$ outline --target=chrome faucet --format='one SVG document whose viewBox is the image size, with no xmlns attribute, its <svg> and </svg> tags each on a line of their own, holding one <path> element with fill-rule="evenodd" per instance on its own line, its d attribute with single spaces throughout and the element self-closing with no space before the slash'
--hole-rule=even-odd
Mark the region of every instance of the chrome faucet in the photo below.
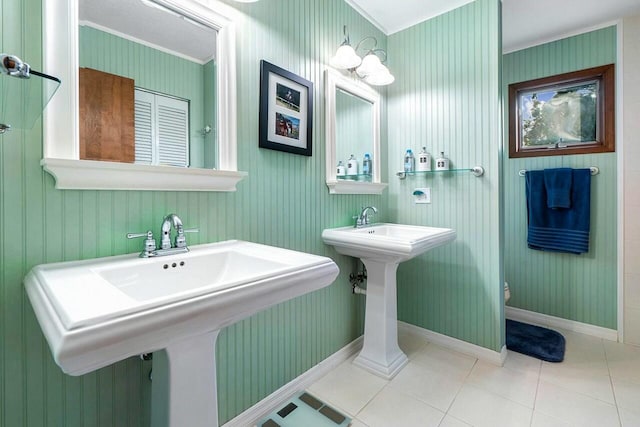
<svg viewBox="0 0 640 427">
<path fill-rule="evenodd" d="M 176 232 L 178 233 L 176 237 L 175 246 L 177 248 L 186 246 L 186 242 L 184 236 L 183 224 L 181 220 L 176 214 L 172 213 L 165 216 L 161 228 L 161 249 L 169 249 L 172 247 L 170 237 L 172 225 Z M 180 245 L 178 244 L 179 238 L 181 243 Z"/>
<path fill-rule="evenodd" d="M 140 253 L 140 257 L 146 258 L 188 252 L 189 250 L 186 243 L 185 233 L 200 232 L 198 228 L 190 229 L 185 229 L 180 218 L 174 213 L 165 216 L 161 228 L 161 240 L 160 249 L 156 249 L 156 244 L 151 229 L 145 233 L 131 233 L 127 234 L 127 239 L 146 237 L 144 244 L 144 250 Z M 174 245 L 171 244 L 171 231 L 172 227 L 176 230 L 176 234 Z"/>
<path fill-rule="evenodd" d="M 370 209 L 375 215 L 378 211 L 376 207 L 370 206 L 366 206 L 368 207 L 363 208 L 358 217 L 353 218 L 357 220 L 353 228 L 357 228 L 362 227 L 370 224 L 368 213 Z"/>
</svg>

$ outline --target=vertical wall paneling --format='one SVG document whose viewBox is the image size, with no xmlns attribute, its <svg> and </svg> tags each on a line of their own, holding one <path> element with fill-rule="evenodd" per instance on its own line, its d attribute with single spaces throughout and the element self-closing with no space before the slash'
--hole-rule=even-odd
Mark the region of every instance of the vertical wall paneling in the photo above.
<svg viewBox="0 0 640 427">
<path fill-rule="evenodd" d="M 616 329 L 617 317 L 617 240 L 616 236 L 617 206 L 617 165 L 615 153 L 510 159 L 505 148 L 504 156 L 505 238 L 505 276 L 511 288 L 510 306 L 608 328 Z M 539 169 L 561 167 L 581 168 L 598 165 L 600 174 L 592 178 L 591 193 L 591 227 L 589 253 L 580 255 L 550 253 L 528 249 L 526 242 L 526 207 L 524 178 L 517 176 L 520 169 Z M 616 27 L 610 27 L 511 53 L 504 56 L 503 69 L 504 84 L 503 91 L 506 97 L 508 84 L 616 62 Z M 505 132 L 509 123 L 505 114 Z M 505 145 L 509 141 L 505 133 Z"/>
<path fill-rule="evenodd" d="M 364 299 L 351 295 L 347 279 L 354 265 L 352 258 L 342 256 L 323 244 L 320 237 L 323 228 L 350 224 L 351 216 L 365 204 L 379 207 L 378 221 L 390 218 L 387 196 L 329 195 L 325 183 L 324 87 L 323 74 L 330 57 L 342 41 L 342 24 L 347 24 L 354 40 L 373 34 L 385 49 L 386 37 L 341 0 L 286 0 L 243 4 L 227 1 L 238 10 L 238 168 L 250 172 L 235 193 L 144 192 L 140 191 L 55 191 L 53 178 L 41 170 L 42 133 L 40 120 L 32 130 L 15 130 L 0 137 L 0 411 L 0 426 L 42 425 L 49 426 L 149 426 L 150 414 L 149 363 L 132 358 L 81 377 L 65 376 L 53 361 L 23 289 L 22 278 L 35 264 L 139 252 L 139 242 L 125 240 L 125 233 L 159 229 L 164 214 L 175 211 L 187 226 L 200 226 L 201 233 L 188 236 L 191 245 L 237 238 L 331 256 L 342 269 L 338 280 L 328 288 L 279 305 L 222 330 L 217 347 L 220 417 L 222 424 L 330 355 L 362 334 Z M 263 58 L 314 82 L 313 157 L 307 157 L 258 148 L 258 112 L 259 62 Z M 42 45 L 41 22 L 42 0 L 0 0 L 0 51 L 14 52 L 37 69 L 41 69 Z M 383 126 L 382 147 L 386 149 L 386 132 Z"/>
<path fill-rule="evenodd" d="M 500 4 L 495 0 L 479 0 L 390 36 L 388 40 L 390 54 L 389 65 L 397 80 L 388 89 L 388 150 L 390 219 L 395 222 L 452 228 L 458 232 L 456 241 L 433 250 L 422 256 L 400 265 L 398 272 L 398 315 L 401 320 L 447 335 L 498 351 L 503 345 L 500 304 L 501 300 L 499 183 L 498 166 L 501 141 L 499 85 L 501 59 Z M 482 165 L 487 173 L 480 179 L 469 174 L 442 174 L 430 176 L 412 176 L 400 181 L 391 173 L 401 169 L 403 154 L 408 147 L 418 152 L 423 145 L 435 158 L 442 150 L 450 160 L 452 168 Z M 431 187 L 433 203 L 426 205 L 413 205 L 412 191 L 417 187 Z"/>
</svg>

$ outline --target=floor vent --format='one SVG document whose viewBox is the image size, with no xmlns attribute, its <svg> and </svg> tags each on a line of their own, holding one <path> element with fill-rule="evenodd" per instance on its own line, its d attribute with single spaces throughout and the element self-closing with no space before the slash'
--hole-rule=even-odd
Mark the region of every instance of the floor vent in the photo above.
<svg viewBox="0 0 640 427">
<path fill-rule="evenodd" d="M 302 392 L 295 396 L 281 407 L 257 423 L 257 427 L 298 427 L 302 426 L 309 427 L 342 427 L 350 425 L 351 419 L 342 414 L 306 392 Z"/>
</svg>

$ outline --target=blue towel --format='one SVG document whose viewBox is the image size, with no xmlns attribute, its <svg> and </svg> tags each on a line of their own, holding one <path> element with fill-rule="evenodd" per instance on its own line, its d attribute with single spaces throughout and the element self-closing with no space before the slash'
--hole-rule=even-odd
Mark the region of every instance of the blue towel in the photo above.
<svg viewBox="0 0 640 427">
<path fill-rule="evenodd" d="M 589 169 L 572 169 L 571 209 L 552 209 L 547 206 L 547 195 L 543 171 L 526 171 L 526 192 L 528 223 L 528 234 L 527 241 L 530 248 L 539 250 L 579 254 L 588 252 L 589 242 L 590 216 L 590 193 L 591 175 Z"/>
<path fill-rule="evenodd" d="M 544 181 L 547 194 L 547 206 L 552 209 L 563 208 L 567 209 L 571 207 L 572 168 L 559 168 L 555 169 L 544 169 Z"/>
</svg>

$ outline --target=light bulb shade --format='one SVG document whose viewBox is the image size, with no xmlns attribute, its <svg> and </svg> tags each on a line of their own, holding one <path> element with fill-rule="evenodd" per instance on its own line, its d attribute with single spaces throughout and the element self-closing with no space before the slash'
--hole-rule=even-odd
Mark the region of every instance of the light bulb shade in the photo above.
<svg viewBox="0 0 640 427">
<path fill-rule="evenodd" d="M 394 82 L 395 78 L 384 65 L 381 64 L 383 68 L 376 73 L 370 74 L 364 77 L 364 81 L 369 84 L 375 86 L 383 86 L 388 85 Z"/>
<path fill-rule="evenodd" d="M 376 74 L 383 71 L 384 66 L 381 62 L 378 56 L 373 53 L 367 54 L 362 61 L 362 64 L 357 68 L 356 72 L 361 78 L 365 78 L 369 75 Z"/>
<path fill-rule="evenodd" d="M 362 61 L 360 57 L 356 53 L 354 49 L 348 44 L 344 44 L 339 47 L 336 52 L 335 56 L 332 57 L 329 62 L 332 67 L 338 69 L 350 69 L 358 67 Z"/>
</svg>

